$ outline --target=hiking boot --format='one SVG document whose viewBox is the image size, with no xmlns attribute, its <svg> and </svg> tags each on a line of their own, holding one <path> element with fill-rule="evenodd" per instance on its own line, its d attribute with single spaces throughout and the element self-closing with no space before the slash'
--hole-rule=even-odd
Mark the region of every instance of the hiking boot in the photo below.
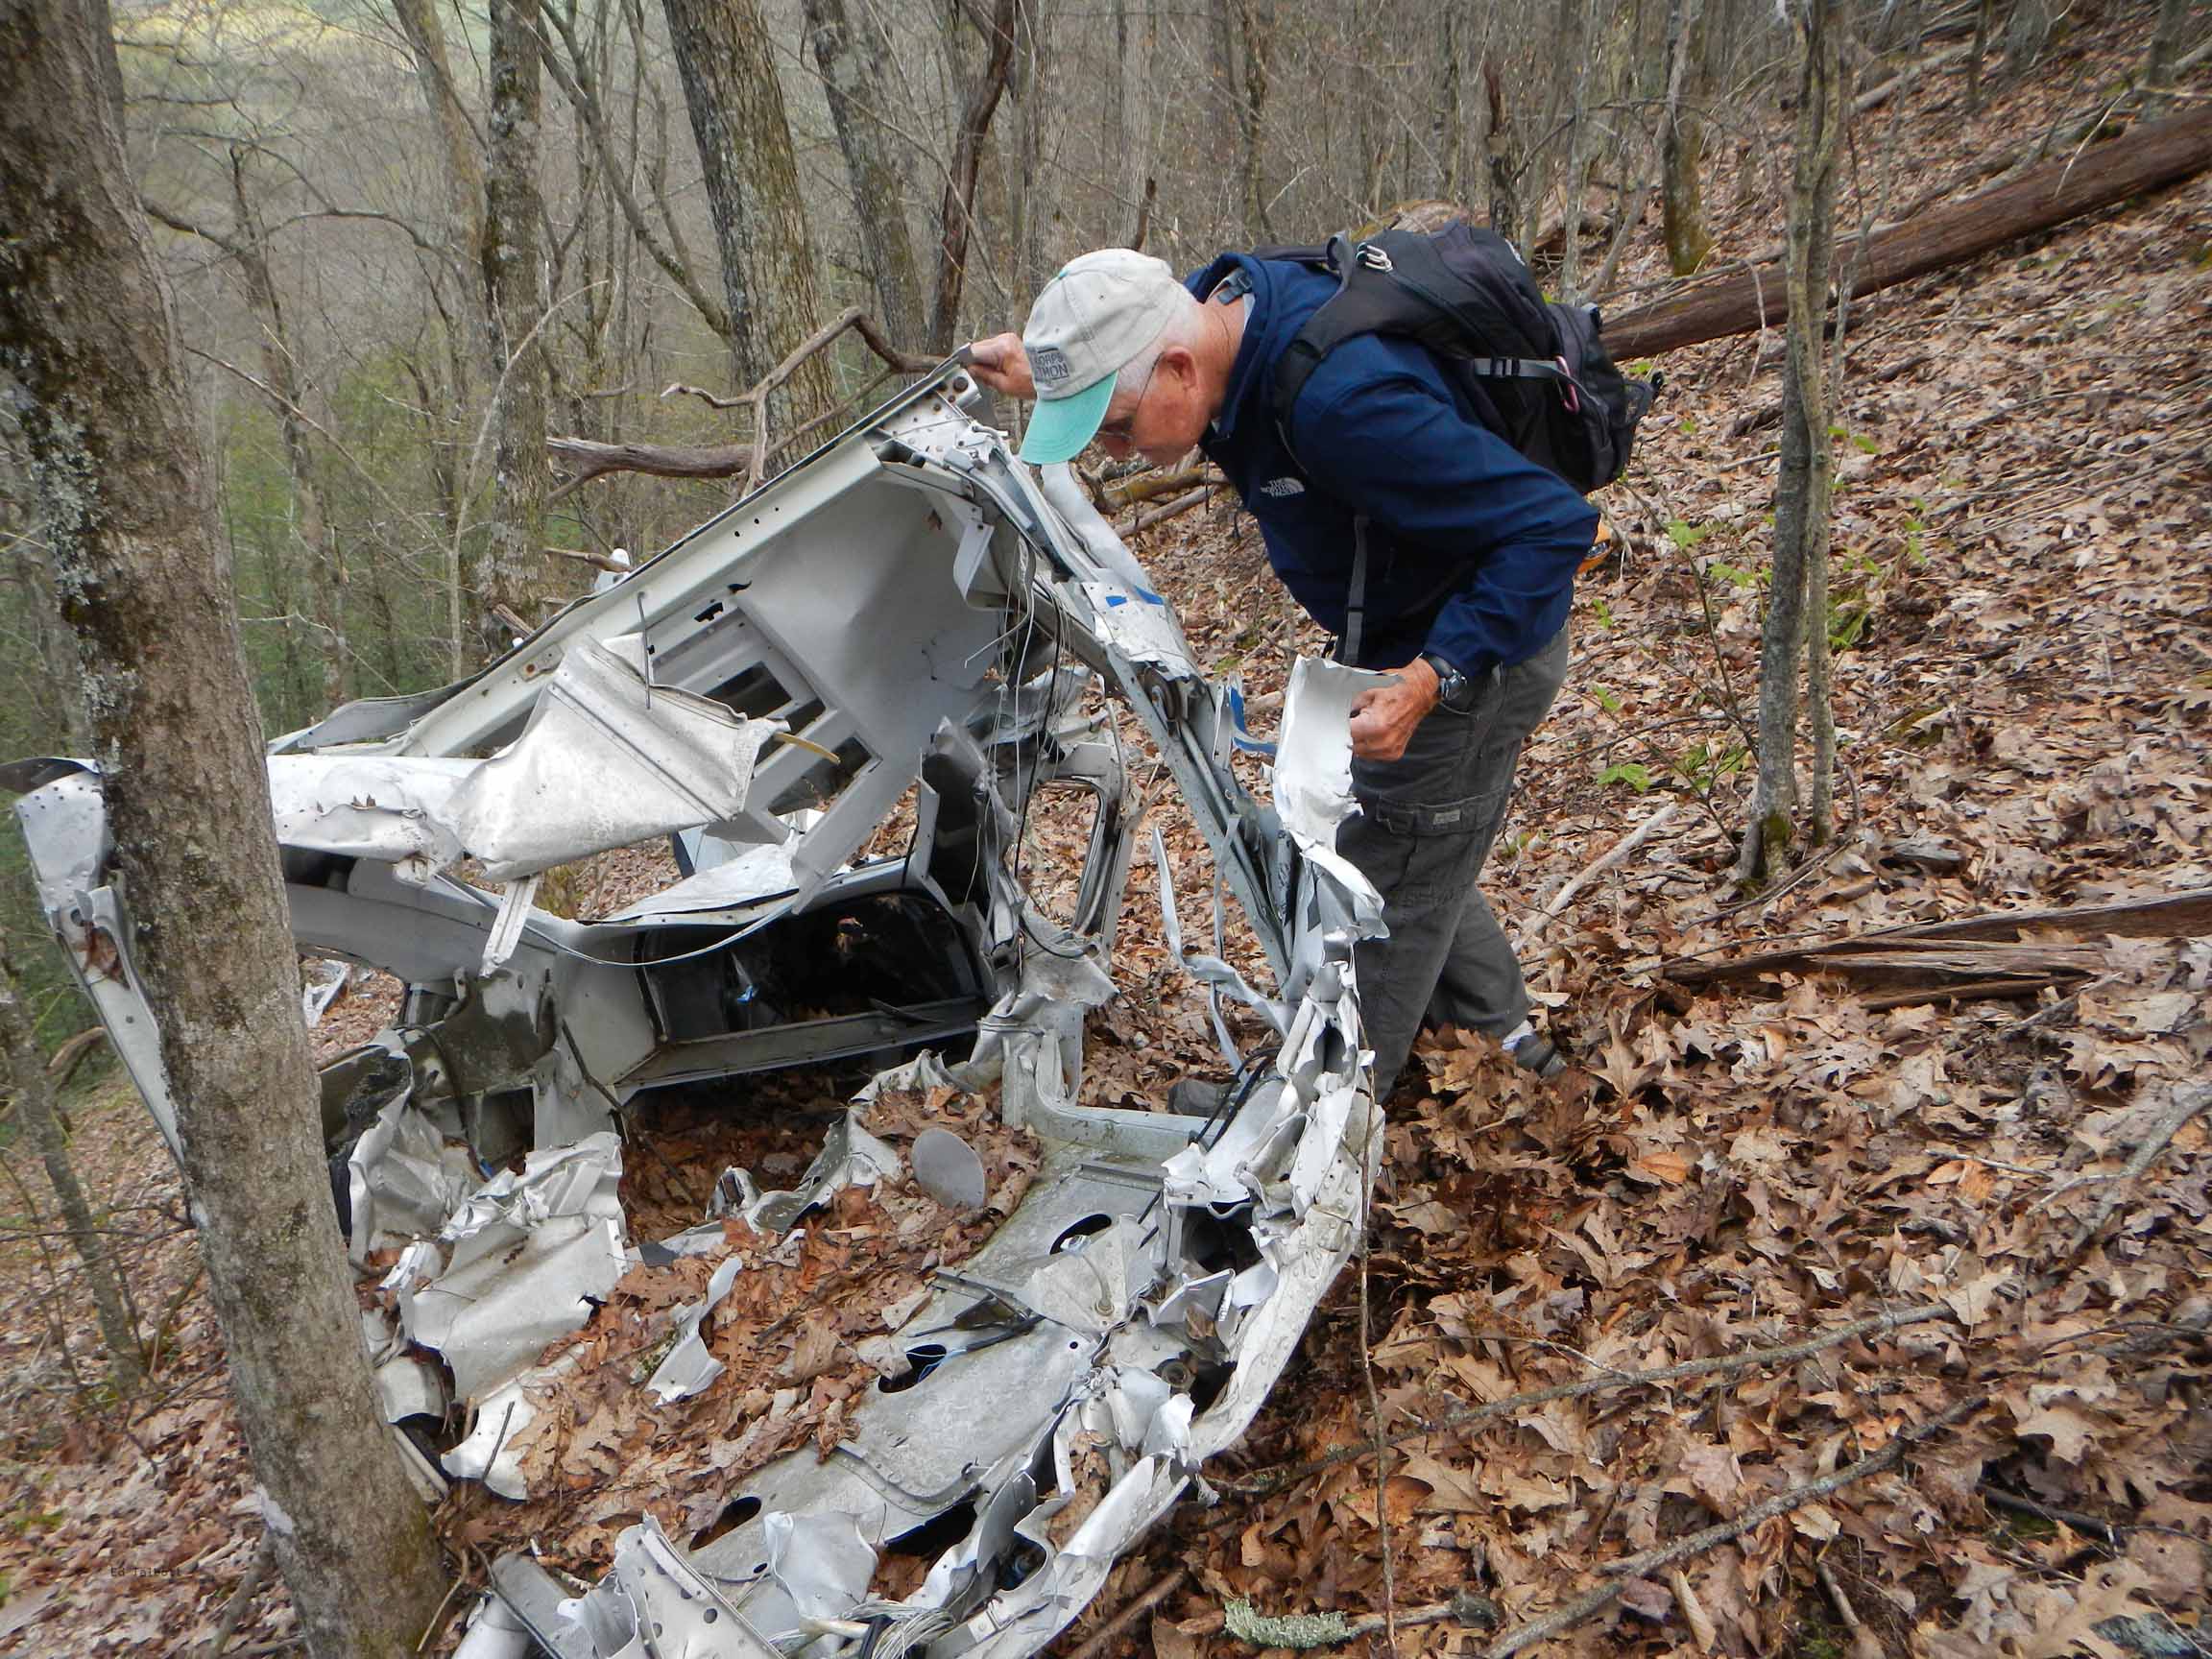
<svg viewBox="0 0 2212 1659">
<path fill-rule="evenodd" d="M 1563 1050 L 1545 1034 L 1532 1032 L 1509 1046 L 1507 1051 L 1517 1066 L 1547 1079 L 1556 1077 L 1566 1069 L 1567 1057 Z"/>
</svg>

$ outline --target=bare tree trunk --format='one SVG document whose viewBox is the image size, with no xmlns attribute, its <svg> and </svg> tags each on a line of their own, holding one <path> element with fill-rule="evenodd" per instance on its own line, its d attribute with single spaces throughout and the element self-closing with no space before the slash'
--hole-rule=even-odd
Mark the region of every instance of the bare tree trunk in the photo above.
<svg viewBox="0 0 2212 1659">
<path fill-rule="evenodd" d="M 1702 63 L 1702 0 L 1671 0 L 1666 32 L 1666 101 L 1662 132 L 1662 200 L 1664 234 L 1671 269 L 1676 276 L 1689 276 L 1701 266 L 1712 246 L 1702 209 L 1701 176 L 1704 144 L 1703 122 L 1697 114 L 1684 108 L 1684 97 L 1692 65 Z"/>
<path fill-rule="evenodd" d="M 64 1227 L 84 1267 L 109 1358 L 110 1377 L 118 1393 L 129 1393 L 141 1380 L 144 1365 L 136 1333 L 127 1310 L 113 1259 L 69 1160 L 66 1139 L 56 1113 L 50 1083 L 5 935 L 0 935 L 0 1068 L 11 1087 L 18 1121 L 27 1125 L 55 1192 Z"/>
<path fill-rule="evenodd" d="M 1522 228 L 1518 191 L 1519 155 L 1513 138 L 1512 120 L 1505 107 L 1498 68 L 1495 62 L 1486 59 L 1483 69 L 1488 114 L 1484 154 L 1490 228 L 1515 247 L 1521 246 Z"/>
<path fill-rule="evenodd" d="M 894 97 L 886 60 L 887 46 L 873 16 L 854 24 L 848 0 L 801 0 L 805 34 L 823 81 L 830 114 L 849 175 L 862 251 L 876 292 L 878 315 L 894 341 L 917 349 L 926 336 L 921 279 L 906 214 L 913 188 L 904 147 L 883 123 Z"/>
<path fill-rule="evenodd" d="M 1244 235 L 1248 247 L 1274 241 L 1263 180 L 1264 117 L 1277 20 L 1273 0 L 1236 0 L 1239 55 L 1240 82 L 1236 107 L 1238 137 L 1238 162 Z"/>
<path fill-rule="evenodd" d="M 333 708 L 350 696 L 349 651 L 345 623 L 346 570 L 327 530 L 327 515 L 311 435 L 302 412 L 306 391 L 269 260 L 267 233 L 252 204 L 246 177 L 247 148 L 233 144 L 227 158 L 232 197 L 232 228 L 228 235 L 148 206 L 162 223 L 203 238 L 230 256 L 238 268 L 258 332 L 262 382 L 281 438 L 292 493 L 292 520 L 295 539 L 306 556 L 311 611 L 318 627 L 324 702 Z"/>
<path fill-rule="evenodd" d="M 817 327 L 822 318 L 816 274 L 785 108 L 757 0 L 663 0 L 716 233 L 727 301 L 736 387 L 751 387 Z M 778 425 L 786 427 L 828 407 L 833 397 L 826 359 L 809 360 L 779 399 Z"/>
<path fill-rule="evenodd" d="M 534 0 L 492 0 L 490 12 L 490 100 L 483 281 L 495 409 L 494 485 L 477 577 L 479 644 L 486 659 L 499 656 L 508 646 L 510 629 L 500 612 L 533 626 L 560 596 L 560 579 L 542 551 L 550 469 L 546 452 L 547 357 L 543 339 L 539 227 L 543 215 L 539 180 L 542 91 Z"/>
<path fill-rule="evenodd" d="M 306 1643 L 318 1659 L 397 1659 L 415 1653 L 445 1588 L 433 1535 L 378 1410 L 330 1196 L 257 721 L 247 686 L 228 563 L 215 533 L 163 285 L 137 212 L 121 135 L 121 84 L 105 0 L 11 0 L 0 23 L 0 361 L 36 469 L 66 613 L 79 640 L 120 877 L 136 918 L 135 966 L 156 1022 L 180 1126 L 185 1184 L 228 1358 L 241 1426 Z"/>
<path fill-rule="evenodd" d="M 1573 101 L 1563 197 L 1563 229 L 1559 291 L 1569 301 L 1580 299 L 1580 247 L 1587 183 L 1590 79 L 1599 44 L 1598 0 L 1586 0 L 1580 33 L 1582 45 L 1573 85 Z"/>
<path fill-rule="evenodd" d="M 1757 777 L 1737 874 L 1749 880 L 1776 869 L 1794 836 L 1798 663 L 1810 630 L 1825 658 L 1828 534 L 1833 460 L 1824 384 L 1823 340 L 1843 100 L 1841 0 L 1810 0 L 1805 16 L 1787 259 L 1788 323 L 1782 430 L 1775 500 L 1774 550 L 1762 643 Z M 1815 727 L 1830 721 L 1827 751 L 1833 753 L 1832 711 L 1815 707 Z M 1826 805 L 1815 758 L 1815 793 Z M 1817 692 L 1828 692 L 1824 661 Z"/>
<path fill-rule="evenodd" d="M 2015 80 L 2028 73 L 2043 54 L 2055 25 L 2050 0 L 2015 0 L 2007 29 L 2005 45 L 2007 73 Z"/>
<path fill-rule="evenodd" d="M 950 351 L 959 325 L 959 313 L 974 226 L 974 207 L 983 145 L 1010 75 L 1014 54 L 1016 0 L 996 0 L 985 31 L 987 59 L 964 105 L 941 205 L 939 256 L 931 309 L 930 350 L 940 353 Z"/>
<path fill-rule="evenodd" d="M 2183 37 L 2194 0 L 2161 0 L 2158 15 L 2147 55 L 2143 76 L 2144 90 L 2143 108 L 2146 118 L 2156 118 L 2172 105 L 2176 65 L 2181 55 Z"/>
<path fill-rule="evenodd" d="M 1981 81 L 1995 0 L 1977 0 L 1974 26 L 1967 60 L 1965 97 L 1965 109 L 1969 117 L 1979 113 L 1981 103 Z"/>
</svg>

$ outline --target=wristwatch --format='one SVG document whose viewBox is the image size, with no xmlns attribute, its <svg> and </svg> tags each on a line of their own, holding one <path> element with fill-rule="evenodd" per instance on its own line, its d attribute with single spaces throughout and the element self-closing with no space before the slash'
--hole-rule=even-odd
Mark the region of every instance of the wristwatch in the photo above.
<svg viewBox="0 0 2212 1659">
<path fill-rule="evenodd" d="M 1476 689 L 1473 682 L 1448 660 L 1433 652 L 1424 652 L 1421 660 L 1428 662 L 1437 676 L 1438 685 L 1437 701 L 1440 705 L 1456 712 L 1466 712 L 1473 707 Z"/>
</svg>

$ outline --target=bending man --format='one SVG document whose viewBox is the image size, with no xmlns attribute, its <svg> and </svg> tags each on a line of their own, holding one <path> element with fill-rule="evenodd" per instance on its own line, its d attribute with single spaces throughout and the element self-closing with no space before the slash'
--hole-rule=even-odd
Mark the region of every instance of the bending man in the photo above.
<svg viewBox="0 0 2212 1659">
<path fill-rule="evenodd" d="M 973 347 L 975 377 L 998 392 L 1039 401 L 1021 454 L 1035 465 L 1068 461 L 1094 440 L 1116 460 L 1136 453 L 1166 466 L 1198 445 L 1221 469 L 1262 528 L 1271 566 L 1303 608 L 1342 641 L 1345 660 L 1397 677 L 1363 693 L 1353 709 L 1354 788 L 1363 811 L 1343 826 L 1339 846 L 1382 893 L 1389 937 L 1362 944 L 1356 965 L 1379 1093 L 1388 1093 L 1423 1022 L 1475 1027 L 1503 1042 L 1519 1063 L 1549 1075 L 1563 1064 L 1554 1045 L 1531 1026 L 1528 996 L 1513 952 L 1476 882 L 1509 805 L 1518 755 L 1564 680 L 1571 583 L 1596 534 L 1597 515 L 1576 492 L 1479 423 L 1429 350 L 1408 339 L 1363 334 L 1323 357 L 1279 430 L 1269 403 L 1276 365 L 1308 319 L 1336 289 L 1333 277 L 1299 265 L 1227 253 L 1183 283 L 1161 259 L 1110 249 L 1072 261 L 1043 290 L 1021 335 L 1001 334 Z"/>
</svg>

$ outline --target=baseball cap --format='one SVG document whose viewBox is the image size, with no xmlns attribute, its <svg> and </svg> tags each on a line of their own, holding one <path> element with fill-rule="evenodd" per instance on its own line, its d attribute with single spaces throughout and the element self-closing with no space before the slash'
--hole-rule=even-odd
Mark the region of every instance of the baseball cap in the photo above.
<svg viewBox="0 0 2212 1659">
<path fill-rule="evenodd" d="M 1022 337 L 1039 399 L 1021 449 L 1021 459 L 1037 466 L 1070 460 L 1090 442 L 1103 421 L 1121 370 L 1155 342 L 1175 314 L 1174 301 L 1188 294 L 1165 261 L 1123 248 L 1088 252 L 1064 267 L 1046 286 L 1031 310 Z"/>
</svg>

